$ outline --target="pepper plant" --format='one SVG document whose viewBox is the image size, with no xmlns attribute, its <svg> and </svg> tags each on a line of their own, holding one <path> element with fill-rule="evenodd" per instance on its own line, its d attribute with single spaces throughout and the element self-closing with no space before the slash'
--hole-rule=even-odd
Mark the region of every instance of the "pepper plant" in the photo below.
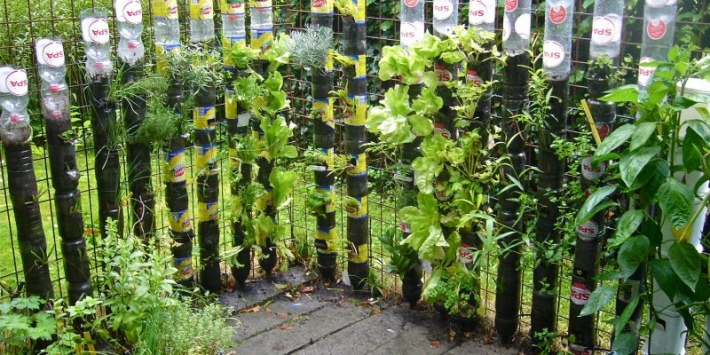
<svg viewBox="0 0 710 355">
<path fill-rule="evenodd" d="M 618 217 L 614 234 L 607 247 L 616 253 L 616 266 L 599 278 L 618 281 L 600 286 L 591 295 L 580 315 L 595 313 L 614 299 L 617 287 L 626 287 L 629 279 L 642 264 L 648 264 L 647 285 L 640 287 L 641 291 L 630 300 L 625 310 L 614 320 L 615 334 L 612 350 L 622 354 L 632 353 L 636 347 L 633 333 L 623 332 L 626 327 L 636 327 L 629 320 L 639 301 L 654 305 L 653 298 L 667 296 L 684 321 L 689 335 L 704 343 L 703 330 L 696 327 L 693 321 L 694 316 L 707 314 L 707 301 L 710 296 L 710 286 L 707 274 L 702 271 L 702 264 L 709 260 L 696 248 L 698 236 L 692 236 L 691 229 L 698 219 L 702 210 L 693 207 L 698 200 L 701 206 L 708 206 L 710 195 L 697 193 L 710 180 L 710 113 L 705 108 L 697 108 L 703 119 L 681 120 L 681 112 L 700 102 L 707 103 L 710 99 L 689 94 L 684 89 L 690 78 L 708 77 L 710 73 L 710 61 L 693 59 L 691 55 L 694 48 L 671 48 L 666 62 L 652 62 L 647 65 L 655 68 L 655 74 L 646 95 L 640 96 L 637 85 L 627 85 L 613 90 L 601 99 L 631 106 L 637 113 L 638 120 L 619 127 L 603 141 L 594 154 L 592 164 L 608 163 L 608 170 L 614 173 L 608 185 L 597 190 L 588 197 L 578 214 L 575 225 L 586 222 L 597 212 L 617 204 L 608 198 L 614 194 L 619 194 L 629 201 L 628 206 L 618 206 Z M 651 325 L 655 323 L 660 311 L 650 306 Z M 689 176 L 700 175 L 696 183 L 691 183 Z"/>
</svg>

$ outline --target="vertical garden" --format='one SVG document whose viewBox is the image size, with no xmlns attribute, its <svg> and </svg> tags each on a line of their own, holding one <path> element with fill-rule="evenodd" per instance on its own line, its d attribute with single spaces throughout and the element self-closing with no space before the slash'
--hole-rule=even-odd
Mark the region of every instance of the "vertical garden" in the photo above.
<svg viewBox="0 0 710 355">
<path fill-rule="evenodd" d="M 2 145 L 0 194 L 0 351 L 70 353 L 75 349 L 171 353 L 168 323 L 198 317 L 207 334 L 180 349 L 215 353 L 229 340 L 228 310 L 211 302 L 221 292 L 249 292 L 254 279 L 274 280 L 289 268 L 304 267 L 319 284 L 369 296 L 400 295 L 412 308 L 431 307 L 463 330 L 493 334 L 498 343 L 536 353 L 700 354 L 710 348 L 710 282 L 707 249 L 710 166 L 710 18 L 706 0 L 493 1 L 355 0 L 98 0 L 5 2 L 0 6 L 0 138 Z"/>
</svg>

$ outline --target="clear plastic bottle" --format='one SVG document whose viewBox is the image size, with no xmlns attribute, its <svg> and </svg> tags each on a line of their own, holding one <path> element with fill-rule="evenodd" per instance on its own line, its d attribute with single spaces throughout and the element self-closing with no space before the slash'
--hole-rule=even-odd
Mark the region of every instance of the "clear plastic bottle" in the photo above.
<svg viewBox="0 0 710 355">
<path fill-rule="evenodd" d="M 435 36 L 441 37 L 445 37 L 451 34 L 458 23 L 458 1 L 446 0 L 433 0 L 433 32 Z"/>
<path fill-rule="evenodd" d="M 164 46 L 167 45 L 180 45 L 180 28 L 178 11 L 177 0 L 153 0 L 152 5 L 153 11 L 154 33 L 155 41 L 156 45 Z"/>
<path fill-rule="evenodd" d="M 507 55 L 512 56 L 518 55 L 528 50 L 530 43 L 531 15 L 531 0 L 505 0 L 503 23 L 503 32 L 502 36 L 503 42 L 503 47 Z"/>
<path fill-rule="evenodd" d="M 655 61 L 666 61 L 668 53 L 674 42 L 675 19 L 677 12 L 677 5 L 675 0 L 647 0 L 644 9 L 644 16 L 643 33 L 638 81 L 639 89 L 643 96 L 656 69 L 650 67 L 644 66 L 644 63 Z"/>
<path fill-rule="evenodd" d="M 190 3 L 190 41 L 194 43 L 207 42 L 214 39 L 214 6 L 212 0 L 192 0 Z"/>
<path fill-rule="evenodd" d="M 29 98 L 27 94 L 28 90 L 28 81 L 25 69 L 18 69 L 8 66 L 0 67 L 0 107 L 2 107 L 2 115 L 0 115 L 0 138 L 5 145 L 16 145 L 21 144 L 30 139 L 31 133 L 27 108 Z"/>
<path fill-rule="evenodd" d="M 620 0 L 596 0 L 594 10 L 594 15 L 590 45 L 590 55 L 592 59 L 599 58 L 605 56 L 613 59 L 619 57 L 621 35 L 622 31 L 622 21 L 624 14 L 624 2 Z"/>
<path fill-rule="evenodd" d="M 225 67 L 231 67 L 233 66 L 231 58 L 231 48 L 236 43 L 245 43 L 246 39 L 245 16 L 245 11 L 244 4 L 229 4 L 227 0 L 222 0 L 221 6 L 222 14 L 222 47 Z"/>
<path fill-rule="evenodd" d="M 475 28 L 477 33 L 484 32 L 489 32 L 493 33 L 495 30 L 496 4 L 496 0 L 470 0 L 469 5 L 468 16 L 469 26 Z"/>
<path fill-rule="evenodd" d="M 141 38 L 141 34 L 143 29 L 142 16 L 142 9 L 140 0 L 116 0 L 114 4 L 118 29 L 120 38 L 117 49 L 118 57 L 126 64 L 134 64 L 144 58 L 144 46 Z"/>
<path fill-rule="evenodd" d="M 273 38 L 273 17 L 272 0 L 261 1 L 257 0 L 252 0 L 250 3 L 250 13 L 251 21 L 250 25 L 251 29 L 251 47 L 255 49 L 259 48 L 263 51 L 268 49 Z"/>
<path fill-rule="evenodd" d="M 110 35 L 107 17 L 107 10 L 103 8 L 82 9 L 80 13 L 82 32 L 82 36 L 84 41 L 85 51 L 87 57 L 86 68 L 88 76 L 93 79 L 99 77 L 110 74 L 112 69 L 112 63 L 110 57 Z"/>
<path fill-rule="evenodd" d="M 570 55 L 572 39 L 572 30 L 574 7 L 574 2 L 571 0 L 548 0 L 546 3 L 546 16 L 543 49 L 543 66 L 545 70 L 547 78 L 554 81 L 563 80 L 568 77 L 570 69 Z"/>
<path fill-rule="evenodd" d="M 42 99 L 42 110 L 45 117 L 57 118 L 68 117 L 68 92 L 65 77 L 66 73 L 65 58 L 62 42 L 58 39 L 50 39 L 44 38 L 38 40 L 35 44 L 39 75 L 42 81 L 40 90 Z"/>
<path fill-rule="evenodd" d="M 425 31 L 425 14 L 424 10 L 425 4 L 425 0 L 401 0 L 401 11 L 399 15 L 400 23 L 400 39 L 401 45 L 405 48 L 419 41 L 423 38 Z"/>
</svg>

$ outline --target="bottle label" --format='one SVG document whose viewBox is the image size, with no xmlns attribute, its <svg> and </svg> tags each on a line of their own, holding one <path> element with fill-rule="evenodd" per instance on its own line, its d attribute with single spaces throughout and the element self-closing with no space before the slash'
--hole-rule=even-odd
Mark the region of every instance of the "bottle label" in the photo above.
<svg viewBox="0 0 710 355">
<path fill-rule="evenodd" d="M 401 223 L 400 221 L 400 230 L 405 233 L 410 233 L 412 232 L 411 227 L 409 224 L 402 221 Z"/>
<path fill-rule="evenodd" d="M 3 85 L 0 88 L 0 92 L 5 92 L 15 96 L 25 96 L 28 91 L 28 81 L 26 71 L 23 69 L 18 70 L 14 70 L 6 68 L 10 70 L 4 70 L 0 76 L 0 81 L 1 79 Z"/>
<path fill-rule="evenodd" d="M 116 18 L 117 22 L 125 22 L 133 24 L 138 24 L 142 23 L 142 9 L 140 1 L 134 0 L 117 0 L 115 4 Z"/>
<path fill-rule="evenodd" d="M 672 5 L 676 4 L 677 0 L 645 0 L 645 4 L 651 7 L 659 7 Z"/>
<path fill-rule="evenodd" d="M 249 124 L 251 116 L 249 112 L 245 112 L 243 113 L 239 113 L 237 117 L 237 127 L 247 127 Z"/>
<path fill-rule="evenodd" d="M 179 19 L 179 15 L 177 1 L 175 0 L 166 0 L 167 8 L 167 18 L 171 20 L 177 20 Z"/>
<path fill-rule="evenodd" d="M 565 53 L 564 48 L 560 43 L 556 41 L 546 40 L 543 45 L 543 63 L 544 67 L 549 68 L 556 68 L 564 61 L 565 57 Z"/>
<path fill-rule="evenodd" d="M 316 117 L 320 118 L 322 121 L 332 128 L 335 128 L 334 113 L 334 102 L 331 100 L 322 101 L 318 100 L 314 100 L 312 109 Z"/>
<path fill-rule="evenodd" d="M 361 197 L 351 198 L 355 200 L 346 204 L 346 209 L 348 217 L 353 218 L 360 218 L 366 216 L 368 212 L 367 196 L 363 196 L 365 197 Z"/>
<path fill-rule="evenodd" d="M 199 202 L 198 205 L 198 218 L 199 222 L 203 222 L 218 221 L 218 206 L 219 206 L 218 202 Z"/>
<path fill-rule="evenodd" d="M 228 0 L 221 0 L 221 9 L 224 14 L 234 15 L 243 14 L 245 13 L 245 8 L 244 3 L 231 3 L 230 4 Z"/>
<path fill-rule="evenodd" d="M 582 160 L 581 165 L 581 171 L 583 178 L 589 181 L 599 180 L 603 175 L 605 171 L 605 166 L 602 162 L 596 167 L 592 167 L 592 157 L 588 156 Z"/>
<path fill-rule="evenodd" d="M 454 11 L 453 4 L 451 0 L 434 0 L 433 4 L 434 8 L 434 12 L 433 13 L 434 19 L 441 21 L 445 20 L 451 17 Z"/>
<path fill-rule="evenodd" d="M 596 128 L 599 136 L 601 140 L 603 140 L 608 136 L 610 132 L 610 128 L 608 124 L 604 123 L 595 123 Z"/>
<path fill-rule="evenodd" d="M 418 42 L 423 38 L 424 32 L 423 27 L 421 22 L 416 23 L 410 22 L 402 22 L 400 28 L 400 40 L 402 45 L 407 46 L 411 45 Z"/>
<path fill-rule="evenodd" d="M 459 258 L 461 262 L 465 264 L 469 264 L 473 262 L 474 258 L 473 248 L 467 244 L 462 242 L 460 246 L 459 254 Z"/>
<path fill-rule="evenodd" d="M 664 37 L 666 33 L 667 27 L 666 23 L 661 19 L 655 19 L 650 21 L 649 20 L 646 30 L 648 37 L 653 40 L 658 40 Z"/>
<path fill-rule="evenodd" d="M 638 80 L 638 84 L 642 86 L 647 86 L 651 78 L 655 72 L 655 67 L 644 66 L 645 63 L 653 62 L 654 60 L 648 57 L 644 57 L 640 59 L 639 64 Z"/>
<path fill-rule="evenodd" d="M 204 107 L 194 107 L 194 124 L 196 130 L 212 130 L 216 129 L 216 110 L 214 106 L 208 106 Z"/>
<path fill-rule="evenodd" d="M 177 270 L 175 277 L 178 280 L 187 280 L 192 278 L 194 270 L 192 263 L 192 257 L 188 257 L 184 258 L 176 258 L 174 261 L 174 265 Z"/>
<path fill-rule="evenodd" d="M 265 52 L 269 49 L 274 37 L 273 32 L 271 29 L 263 30 L 258 29 L 256 30 L 252 30 L 252 41 L 251 46 L 255 49 L 259 48 L 263 54 Z"/>
<path fill-rule="evenodd" d="M 471 1 L 468 14 L 469 16 L 469 25 L 479 25 L 485 23 L 493 23 L 495 18 L 495 2 L 490 0 L 474 0 L 476 1 Z"/>
<path fill-rule="evenodd" d="M 599 227 L 596 222 L 590 219 L 584 223 L 576 227 L 576 231 L 579 236 L 585 238 L 597 238 L 599 235 Z"/>
<path fill-rule="evenodd" d="M 518 7 L 518 0 L 505 0 L 505 11 L 507 12 L 511 12 L 515 11 Z"/>
<path fill-rule="evenodd" d="M 192 229 L 191 225 L 191 221 L 190 217 L 189 210 L 183 210 L 185 211 L 174 212 L 168 213 L 169 221 L 170 230 L 176 233 L 181 233 L 186 232 Z"/>
<path fill-rule="evenodd" d="M 524 39 L 530 39 L 531 17 L 530 13 L 526 13 L 522 14 L 516 19 L 514 27 L 515 29 L 515 33 L 520 37 Z"/>
<path fill-rule="evenodd" d="M 186 181 L 186 175 L 185 150 L 181 148 L 180 150 L 172 151 L 166 153 L 165 158 L 166 163 L 167 163 L 165 171 L 165 177 L 168 182 L 175 183 L 180 183 Z"/>
<path fill-rule="evenodd" d="M 226 89 L 225 92 L 225 119 L 233 120 L 237 118 L 237 99 L 235 93 L 233 89 Z"/>
<path fill-rule="evenodd" d="M 554 24 L 562 24 L 566 19 L 567 15 L 567 11 L 565 7 L 560 5 L 557 6 L 551 7 L 550 8 L 549 13 L 549 17 L 550 21 Z"/>
<path fill-rule="evenodd" d="M 441 134 L 444 138 L 449 139 L 451 139 L 451 132 L 445 127 L 444 123 L 440 122 L 435 122 L 433 131 L 436 133 Z"/>
<path fill-rule="evenodd" d="M 165 18 L 169 19 L 174 20 L 178 19 L 178 13 L 177 0 L 153 0 L 152 3 L 153 18 Z"/>
<path fill-rule="evenodd" d="M 107 21 L 103 18 L 87 18 L 82 21 L 82 30 L 83 40 L 86 42 L 92 42 L 98 44 L 105 44 L 109 42 L 109 26 Z"/>
<path fill-rule="evenodd" d="M 335 241 L 337 237 L 337 233 L 335 228 L 331 229 L 323 229 L 317 228 L 315 238 L 314 244 L 318 251 L 325 253 L 330 253 L 338 251 L 338 245 Z"/>
<path fill-rule="evenodd" d="M 510 36 L 511 32 L 511 24 L 509 19 L 508 18 L 507 14 L 504 14 L 503 19 L 502 39 L 503 41 L 507 41 Z"/>
<path fill-rule="evenodd" d="M 471 83 L 475 86 L 481 86 L 483 82 L 483 80 L 478 76 L 476 71 L 472 69 L 468 69 L 466 75 L 466 81 L 467 83 Z"/>
<path fill-rule="evenodd" d="M 591 293 L 591 291 L 587 289 L 586 285 L 582 281 L 574 280 L 571 288 L 570 301 L 576 305 L 581 306 L 587 303 L 587 301 Z"/>
<path fill-rule="evenodd" d="M 328 0 L 314 0 L 311 5 L 311 12 L 316 13 L 324 14 L 328 14 L 332 13 L 333 9 L 332 3 Z"/>
<path fill-rule="evenodd" d="M 404 0 L 405 7 L 406 6 L 410 8 L 413 8 L 417 6 L 419 2 L 419 0 Z"/>
<path fill-rule="evenodd" d="M 252 8 L 261 8 L 272 7 L 272 0 L 251 0 L 249 6 Z"/>
<path fill-rule="evenodd" d="M 349 95 L 349 99 L 351 102 L 353 109 L 349 109 L 344 112 L 344 122 L 345 124 L 357 126 L 364 125 L 366 120 L 367 106 L 367 98 L 365 95 L 351 96 Z"/>
<path fill-rule="evenodd" d="M 191 0 L 190 7 L 190 19 L 195 20 L 207 20 L 214 18 L 213 0 Z"/>
<path fill-rule="evenodd" d="M 351 163 L 348 165 L 347 172 L 350 175 L 358 175 L 367 172 L 366 158 L 366 154 L 351 154 Z"/>
<path fill-rule="evenodd" d="M 45 65 L 57 68 L 65 66 L 65 57 L 62 43 L 60 41 L 44 39 L 37 40 L 36 47 L 37 59 L 39 63 Z"/>
<path fill-rule="evenodd" d="M 217 160 L 217 146 L 209 144 L 207 145 L 200 145 L 195 147 L 196 153 L 196 160 L 195 164 L 198 172 L 203 173 L 203 170 L 210 167 L 212 165 L 216 164 Z M 205 172 L 209 174 L 211 172 Z"/>
<path fill-rule="evenodd" d="M 451 72 L 447 70 L 445 66 L 441 64 L 436 64 L 435 67 L 435 73 L 437 74 L 439 83 L 440 82 L 450 82 L 453 78 L 453 76 Z"/>
<path fill-rule="evenodd" d="M 604 45 L 613 42 L 618 42 L 620 39 L 620 17 L 613 15 L 595 17 L 593 21 L 591 41 L 595 44 L 600 45 Z"/>
</svg>

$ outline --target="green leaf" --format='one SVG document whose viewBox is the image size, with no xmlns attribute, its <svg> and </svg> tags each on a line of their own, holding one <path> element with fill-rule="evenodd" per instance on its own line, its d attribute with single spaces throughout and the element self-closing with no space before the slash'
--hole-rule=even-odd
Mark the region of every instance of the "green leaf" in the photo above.
<svg viewBox="0 0 710 355">
<path fill-rule="evenodd" d="M 594 156 L 594 162 L 602 161 L 598 158 L 600 158 L 609 154 L 627 141 L 631 137 L 634 132 L 636 128 L 633 124 L 626 124 L 614 130 L 608 137 L 604 139 L 600 145 L 596 150 Z"/>
<path fill-rule="evenodd" d="M 640 173 L 643 169 L 660 151 L 660 147 L 646 147 L 633 151 L 628 150 L 623 153 L 620 160 L 619 165 L 622 180 L 629 188 L 636 187 L 640 187 L 637 181 L 636 181 Z"/>
<path fill-rule="evenodd" d="M 589 297 L 586 303 L 578 316 L 581 317 L 596 313 L 613 300 L 615 299 L 617 291 L 616 287 L 608 285 L 602 285 L 597 287 L 594 291 Z"/>
<path fill-rule="evenodd" d="M 674 242 L 668 250 L 668 255 L 672 269 L 684 284 L 685 284 L 693 291 L 694 291 L 699 280 L 701 271 L 701 258 L 694 246 L 686 242 Z"/>
<path fill-rule="evenodd" d="M 296 147 L 291 145 L 285 145 L 281 151 L 281 156 L 287 158 L 293 159 L 298 158 L 298 151 Z"/>
<path fill-rule="evenodd" d="M 691 188 L 671 177 L 668 177 L 663 185 L 659 189 L 657 195 L 658 202 L 664 214 L 664 218 L 670 218 L 672 229 L 679 230 L 685 226 L 689 222 L 692 217 L 694 205 L 694 197 Z"/>
<path fill-rule="evenodd" d="M 631 210 L 624 213 L 619 220 L 617 224 L 616 233 L 616 237 L 619 239 L 625 240 L 631 236 L 641 225 L 643 221 L 644 217 L 644 211 L 640 210 Z"/>
<path fill-rule="evenodd" d="M 698 134 L 702 139 L 706 141 L 710 141 L 710 126 L 706 122 L 702 120 L 694 119 L 695 120 L 690 120 L 686 122 L 689 131 L 691 130 Z M 700 109 L 703 109 L 707 114 L 707 109 L 701 107 L 697 110 L 700 112 L 704 112 Z"/>
<path fill-rule="evenodd" d="M 429 119 L 423 116 L 414 114 L 408 117 L 408 122 L 412 128 L 412 132 L 417 136 L 425 136 L 430 135 L 434 128 L 433 122 Z"/>
<path fill-rule="evenodd" d="M 622 244 L 617 257 L 617 261 L 621 270 L 623 279 L 628 279 L 636 270 L 640 264 L 646 260 L 650 245 L 648 238 L 644 236 L 634 236 L 629 238 Z"/>
<path fill-rule="evenodd" d="M 633 332 L 626 332 L 620 334 L 614 338 L 614 341 L 612 345 L 612 350 L 615 354 L 620 355 L 628 355 L 633 354 L 636 349 L 638 345 L 638 340 L 636 334 Z"/>
<path fill-rule="evenodd" d="M 649 266 L 654 278 L 655 282 L 657 282 L 662 291 L 671 299 L 673 299 L 676 293 L 681 286 L 681 281 L 674 271 L 669 259 L 658 259 L 651 261 Z"/>
<path fill-rule="evenodd" d="M 634 103 L 638 102 L 638 85 L 625 85 L 612 90 L 606 95 L 599 99 L 603 101 L 614 102 L 627 102 Z"/>
<path fill-rule="evenodd" d="M 421 90 L 420 94 L 412 103 L 412 109 L 418 113 L 422 115 L 434 114 L 440 111 L 443 106 L 443 99 L 436 94 L 436 87 L 426 87 Z"/>
<path fill-rule="evenodd" d="M 605 201 L 609 195 L 613 194 L 616 190 L 616 186 L 606 186 L 597 190 L 588 197 L 578 212 L 575 222 L 576 225 L 581 225 L 593 217 L 597 213 L 616 205 L 616 203 L 612 201 Z"/>
<path fill-rule="evenodd" d="M 641 171 L 635 185 L 631 188 L 635 190 L 643 187 L 639 192 L 649 200 L 653 200 L 659 188 L 664 184 L 667 177 L 670 176 L 670 166 L 667 160 L 656 157 Z"/>
<path fill-rule="evenodd" d="M 616 318 L 614 322 L 614 326 L 616 338 L 618 338 L 621 333 L 625 328 L 632 316 L 635 311 L 640 299 L 640 295 L 636 294 L 629 302 L 624 310 L 620 316 Z"/>
<path fill-rule="evenodd" d="M 272 171 L 269 177 L 269 181 L 273 189 L 272 192 L 272 198 L 277 209 L 286 204 L 299 179 L 299 175 L 294 171 L 284 171 L 280 168 L 276 167 Z"/>
<path fill-rule="evenodd" d="M 638 125 L 631 138 L 630 149 L 635 150 L 645 145 L 648 140 L 656 131 L 656 122 L 645 122 Z"/>
</svg>

